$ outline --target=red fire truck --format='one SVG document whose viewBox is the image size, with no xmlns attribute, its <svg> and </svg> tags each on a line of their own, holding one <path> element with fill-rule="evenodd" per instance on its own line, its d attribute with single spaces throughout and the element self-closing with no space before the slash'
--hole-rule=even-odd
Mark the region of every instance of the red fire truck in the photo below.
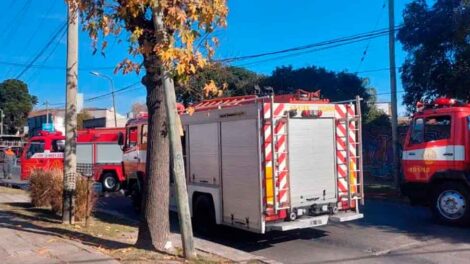
<svg viewBox="0 0 470 264">
<path fill-rule="evenodd" d="M 341 222 L 354 220 L 364 217 L 359 211 L 359 202 L 363 200 L 360 111 L 359 99 L 340 103 L 332 103 L 319 97 L 319 93 L 298 92 L 294 95 L 281 95 L 262 97 L 254 96 L 241 96 L 208 100 L 194 105 L 194 110 L 180 115 L 184 134 L 183 141 L 189 201 L 192 215 L 196 222 L 196 226 L 212 223 L 226 225 L 258 233 L 264 233 L 273 230 L 283 231 L 324 225 L 331 221 Z M 145 173 L 148 119 L 145 115 L 129 121 L 126 127 L 126 138 L 122 141 L 124 153 L 123 164 L 131 194 L 138 203 Z M 172 191 L 170 206 L 175 211 L 175 197 Z"/>
<path fill-rule="evenodd" d="M 437 218 L 441 222 L 451 224 L 463 224 L 470 223 L 470 194 L 470 105 L 453 99 L 439 98 L 429 104 L 418 103 L 418 112 L 414 114 L 411 125 L 405 140 L 402 161 L 402 165 L 404 176 L 404 182 L 402 186 L 402 192 L 409 197 L 412 203 L 429 205 Z"/>
<path fill-rule="evenodd" d="M 125 131 L 123 128 L 107 128 L 105 129 L 91 129 L 78 131 L 77 142 L 77 170 L 87 176 L 93 176 L 94 180 L 101 182 L 105 191 L 117 191 L 122 183 L 126 181 L 122 170 L 122 151 L 117 143 L 119 134 Z M 42 169 L 46 170 L 63 168 L 63 157 L 65 138 L 61 132 L 51 132 L 41 131 L 38 136 L 32 137 L 26 145 L 21 158 L 21 180 L 28 180 L 33 169 Z"/>
</svg>

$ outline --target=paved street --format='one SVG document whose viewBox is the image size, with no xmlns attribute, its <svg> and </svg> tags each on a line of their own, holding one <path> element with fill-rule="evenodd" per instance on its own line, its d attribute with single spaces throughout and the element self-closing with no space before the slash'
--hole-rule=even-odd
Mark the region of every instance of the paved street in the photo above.
<svg viewBox="0 0 470 264">
<path fill-rule="evenodd" d="M 322 228 L 280 233 L 276 232 L 265 235 L 259 235 L 224 227 L 220 229 L 217 235 L 204 238 L 261 256 L 286 263 L 432 263 L 464 263 L 470 259 L 470 228 L 453 228 L 434 224 L 430 214 L 426 208 L 414 207 L 404 204 L 383 201 L 369 200 L 364 210 L 367 219 L 345 224 L 331 224 Z M 132 211 L 129 201 L 123 197 L 101 198 L 100 207 L 121 211 L 120 212 L 136 219 L 136 215 Z M 173 214 L 173 227 L 177 229 L 176 218 Z"/>
</svg>

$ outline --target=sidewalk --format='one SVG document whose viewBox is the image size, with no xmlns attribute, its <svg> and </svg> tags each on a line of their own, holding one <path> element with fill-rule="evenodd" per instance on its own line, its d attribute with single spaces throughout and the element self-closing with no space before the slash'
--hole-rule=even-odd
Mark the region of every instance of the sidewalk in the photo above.
<svg viewBox="0 0 470 264">
<path fill-rule="evenodd" d="M 96 209 L 105 225 L 99 227 L 90 234 L 81 233 L 81 229 L 66 230 L 56 223 L 60 220 L 43 217 L 39 214 L 34 217 L 24 214 L 25 208 L 28 208 L 29 199 L 23 190 L 0 187 L 0 206 L 9 206 L 8 210 L 0 211 L 0 263 L 120 263 L 110 257 L 101 253 L 103 252 L 118 259 L 126 260 L 134 255 L 136 259 L 149 252 L 130 252 L 128 248 L 133 245 L 137 237 L 137 223 L 134 219 L 130 219 L 118 212 Z M 236 249 L 199 238 L 195 238 L 195 244 L 200 256 L 207 256 L 211 263 L 216 263 L 220 261 L 225 264 L 227 260 L 236 263 L 268 263 L 273 264 L 277 262 Z M 170 238 L 175 248 L 182 248 L 180 233 L 171 233 Z M 111 240 L 104 233 L 109 232 L 118 232 L 115 225 L 119 225 L 125 229 L 115 234 L 117 239 Z M 185 261 L 170 258 L 166 261 L 156 261 L 160 263 L 180 263 Z M 143 261 L 138 263 L 155 263 L 155 261 Z M 51 221 L 52 225 L 47 225 L 47 221 Z M 107 215 L 108 220 L 104 219 L 103 215 Z M 39 216 L 42 223 L 37 220 Z M 100 231 L 105 232 L 100 235 Z M 102 249 L 104 251 L 96 251 Z"/>
<path fill-rule="evenodd" d="M 118 263 L 117 261 L 80 243 L 60 237 L 54 231 L 35 225 L 34 222 L 2 211 L 0 215 L 0 257 L 1 263 L 32 263 L 36 264 L 47 263 L 102 263 L 107 264 Z M 21 203 L 28 202 L 30 199 L 23 194 L 17 194 L 3 190 L 0 193 L 0 203 Z"/>
</svg>

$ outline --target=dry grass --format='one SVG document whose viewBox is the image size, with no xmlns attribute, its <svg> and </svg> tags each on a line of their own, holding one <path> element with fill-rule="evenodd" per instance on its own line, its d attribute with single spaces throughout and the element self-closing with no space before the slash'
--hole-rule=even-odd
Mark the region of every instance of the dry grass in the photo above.
<svg viewBox="0 0 470 264">
<path fill-rule="evenodd" d="M 30 196 L 32 205 L 36 207 L 49 207 L 55 213 L 59 213 L 62 211 L 63 189 L 63 172 L 60 170 L 52 170 L 48 171 L 40 170 L 36 170 L 31 174 L 30 185 Z M 92 210 L 96 200 L 91 184 L 87 179 L 87 178 L 79 176 L 76 181 L 75 206 L 75 216 L 77 221 L 83 220 L 86 216 L 90 214 Z M 87 199 L 88 201 L 88 213 L 87 210 Z"/>
<path fill-rule="evenodd" d="M 0 186 L 0 193 L 15 194 L 26 194 L 26 191 L 20 189 L 16 189 L 7 187 Z"/>
</svg>

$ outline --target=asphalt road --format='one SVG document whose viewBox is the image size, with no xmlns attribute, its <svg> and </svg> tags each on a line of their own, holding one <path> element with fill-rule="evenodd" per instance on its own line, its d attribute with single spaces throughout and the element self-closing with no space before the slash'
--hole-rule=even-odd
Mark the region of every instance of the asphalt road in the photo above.
<svg viewBox="0 0 470 264">
<path fill-rule="evenodd" d="M 288 232 L 274 232 L 263 235 L 254 234 L 227 227 L 220 227 L 216 235 L 206 236 L 196 235 L 209 240 L 285 263 L 470 263 L 470 228 L 460 228 L 443 226 L 435 224 L 428 209 L 420 207 L 412 207 L 407 204 L 374 200 L 368 200 L 363 210 L 366 219 L 340 224 L 332 224 L 316 229 L 307 229 Z M 100 198 L 99 207 L 117 211 L 131 218 L 138 220 L 138 216 L 133 212 L 129 199 L 113 195 L 110 197 Z M 177 218 L 172 213 L 172 228 L 177 230 Z"/>
<path fill-rule="evenodd" d="M 286 232 L 273 232 L 263 235 L 255 234 L 227 227 L 220 227 L 217 233 L 210 236 L 196 235 L 202 238 L 285 263 L 470 263 L 470 228 L 447 227 L 435 224 L 428 209 L 420 207 L 413 207 L 407 204 L 375 200 L 367 200 L 366 205 L 361 211 L 366 215 L 364 219 L 352 222 L 339 224 L 330 224 L 324 227 Z M 98 208 L 117 212 L 127 218 L 138 220 L 138 215 L 134 212 L 130 200 L 118 192 L 99 199 Z M 172 229 L 176 231 L 178 226 L 176 214 L 171 214 L 172 224 Z M 11 181 L 19 181 L 15 178 Z"/>
</svg>

